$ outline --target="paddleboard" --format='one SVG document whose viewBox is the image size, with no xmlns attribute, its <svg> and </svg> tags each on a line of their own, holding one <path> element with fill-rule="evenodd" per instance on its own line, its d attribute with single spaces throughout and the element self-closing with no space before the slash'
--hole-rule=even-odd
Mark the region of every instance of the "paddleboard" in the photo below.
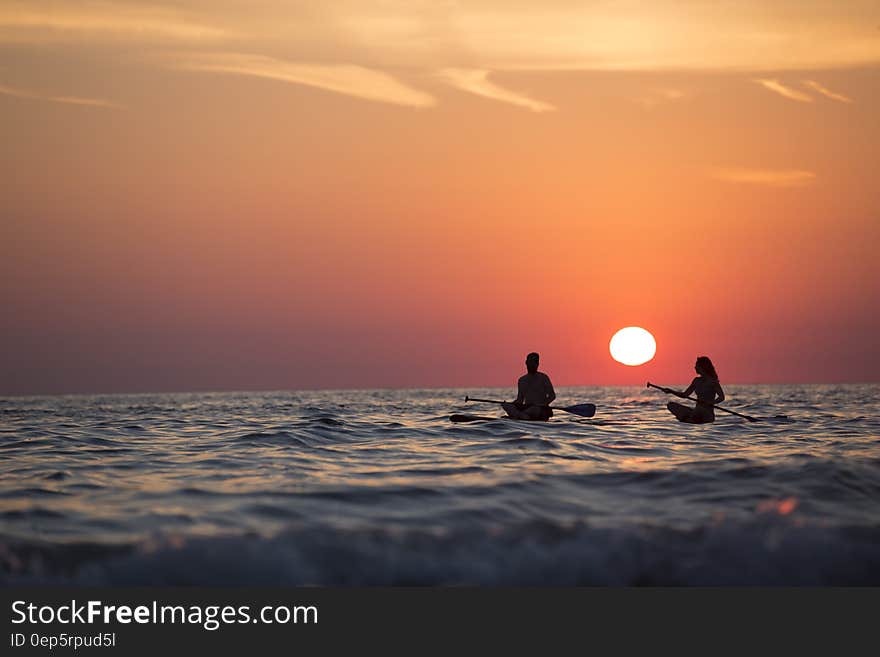
<svg viewBox="0 0 880 657">
<path fill-rule="evenodd" d="M 451 422 L 459 423 L 485 421 L 497 421 L 501 420 L 506 421 L 512 421 L 534 423 L 543 424 L 545 421 L 535 420 L 523 420 L 507 417 L 496 417 L 480 416 L 465 414 L 454 414 L 449 417 Z"/>
<path fill-rule="evenodd" d="M 510 418 L 492 417 L 480 416 L 464 414 L 452 414 L 449 419 L 452 422 L 458 423 L 484 421 L 494 421 L 504 419 L 508 419 Z"/>
</svg>

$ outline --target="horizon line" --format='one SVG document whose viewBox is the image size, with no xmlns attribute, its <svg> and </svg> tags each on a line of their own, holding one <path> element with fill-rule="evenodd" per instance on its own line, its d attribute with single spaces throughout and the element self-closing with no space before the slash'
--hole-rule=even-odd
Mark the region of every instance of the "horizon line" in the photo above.
<svg viewBox="0 0 880 657">
<path fill-rule="evenodd" d="M 362 392 L 395 390 L 400 391 L 410 390 L 415 391 L 440 390 L 492 389 L 515 388 L 515 384 L 507 385 L 436 386 L 409 386 L 397 387 L 389 386 L 338 388 L 319 388 L 235 389 L 152 390 L 138 391 L 114 391 L 34 393 L 24 392 L 0 392 L 0 400 L 15 398 L 56 397 L 132 396 L 203 394 L 252 394 L 314 392 Z M 880 380 L 873 381 L 836 381 L 734 382 L 726 381 L 723 385 L 738 386 L 787 386 L 880 385 Z M 641 388 L 640 384 L 566 384 L 554 386 L 558 390 L 568 388 Z"/>
</svg>

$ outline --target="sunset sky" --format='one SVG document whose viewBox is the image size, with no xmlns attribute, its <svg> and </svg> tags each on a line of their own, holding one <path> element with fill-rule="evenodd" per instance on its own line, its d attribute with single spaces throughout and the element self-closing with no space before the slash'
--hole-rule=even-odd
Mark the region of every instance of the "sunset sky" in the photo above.
<svg viewBox="0 0 880 657">
<path fill-rule="evenodd" d="M 37 393 L 514 385 L 528 351 L 537 350 L 556 385 L 678 383 L 689 381 L 695 356 L 711 355 L 724 383 L 880 381 L 880 2 L 868 1 L 591 2 L 522 0 L 340 2 L 263 0 L 89 1 L 4 0 L 0 7 L 0 305 L 0 394 Z M 657 356 L 648 365 L 630 368 L 611 360 L 607 344 L 617 328 L 642 325 L 657 337 Z"/>
</svg>

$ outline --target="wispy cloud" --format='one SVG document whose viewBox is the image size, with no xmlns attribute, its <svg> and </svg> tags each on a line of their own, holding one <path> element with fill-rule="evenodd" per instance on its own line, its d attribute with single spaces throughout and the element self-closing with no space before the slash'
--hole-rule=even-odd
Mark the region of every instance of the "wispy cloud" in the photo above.
<svg viewBox="0 0 880 657">
<path fill-rule="evenodd" d="M 171 66 L 178 69 L 251 76 L 265 78 L 314 87 L 363 99 L 415 107 L 427 107 L 435 104 L 435 100 L 431 95 L 405 85 L 387 73 L 355 65 L 335 65 L 313 64 L 285 61 L 259 55 L 236 53 L 204 53 L 200 54 L 186 54 L 175 57 Z"/>
<path fill-rule="evenodd" d="M 683 91 L 672 88 L 663 88 L 649 91 L 643 95 L 634 99 L 638 103 L 648 108 L 652 108 L 664 103 L 674 102 L 683 99 L 687 94 Z"/>
<path fill-rule="evenodd" d="M 228 31 L 194 19 L 182 11 L 145 3 L 139 5 L 104 2 L 82 2 L 48 3 L 38 0 L 29 0 L 25 4 L 14 0 L 5 0 L 0 10 L 0 41 L 18 43 L 33 43 L 91 41 L 97 36 L 112 40 L 152 40 L 198 42 L 219 40 L 229 36 Z"/>
<path fill-rule="evenodd" d="M 516 0 L 474 0 L 470 2 L 412 2 L 390 0 L 380 3 L 345 2 L 323 3 L 344 17 L 345 33 L 378 52 L 408 57 L 407 61 L 435 68 L 467 67 L 491 70 L 639 70 L 776 71 L 817 70 L 870 65 L 880 62 L 880 45 L 875 26 L 863 18 L 875 12 L 876 0 L 851 0 L 835 3 L 819 0 L 771 2 L 764 0 L 737 0 L 735 12 L 729 11 L 728 2 L 708 3 L 703 0 L 657 0 L 647 3 L 623 2 L 574 2 L 570 0 L 545 0 L 539 3 Z"/>
<path fill-rule="evenodd" d="M 771 91 L 789 99 L 796 101 L 809 103 L 813 102 L 813 98 L 807 94 L 788 87 L 775 79 L 753 79 L 756 83 Z"/>
<path fill-rule="evenodd" d="M 501 87 L 488 80 L 489 71 L 480 69 L 467 69 L 449 68 L 440 71 L 439 75 L 451 85 L 464 91 L 495 100 L 505 102 L 525 108 L 535 112 L 542 112 L 555 110 L 554 106 L 545 102 L 533 99 L 527 96 Z"/>
<path fill-rule="evenodd" d="M 854 100 L 846 96 L 831 91 L 817 82 L 812 80 L 803 80 L 804 85 L 825 96 L 834 100 L 845 103 L 853 103 Z"/>
<path fill-rule="evenodd" d="M 112 109 L 122 109 L 124 106 L 114 102 L 102 99 L 75 97 L 77 96 L 62 96 L 42 94 L 23 89 L 0 85 L 0 94 L 13 97 L 25 99 L 48 101 L 58 103 L 78 105 Z"/>
<path fill-rule="evenodd" d="M 716 168 L 709 171 L 710 177 L 727 182 L 750 184 L 779 187 L 797 187 L 809 185 L 815 180 L 816 176 L 815 172 L 804 170 L 788 170 L 741 168 Z"/>
<path fill-rule="evenodd" d="M 466 2 L 326 0 L 185 0 L 1 0 L 0 5 L 0 43 L 62 43 L 91 47 L 173 43 L 191 45 L 236 40 L 236 51 L 259 52 L 298 61 L 340 61 L 361 63 L 379 68 L 403 65 L 426 70 L 465 67 L 490 70 L 623 70 L 796 71 L 869 66 L 880 64 L 880 44 L 875 23 L 864 18 L 876 12 L 876 0 L 850 0 L 834 3 L 823 0 L 805 0 L 768 3 L 764 0 L 738 0 L 735 13 L 728 10 L 727 3 L 708 3 L 703 0 L 657 0 L 636 6 L 631 2 L 604 2 L 477 0 Z"/>
</svg>

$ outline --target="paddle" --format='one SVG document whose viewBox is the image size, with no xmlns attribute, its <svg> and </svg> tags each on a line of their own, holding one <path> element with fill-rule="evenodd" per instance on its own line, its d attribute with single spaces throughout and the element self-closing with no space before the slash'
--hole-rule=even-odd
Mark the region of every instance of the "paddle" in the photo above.
<svg viewBox="0 0 880 657">
<path fill-rule="evenodd" d="M 564 407 L 549 407 L 553 410 L 558 410 L 584 417 L 591 417 L 595 415 L 596 409 L 596 404 L 586 403 Z M 473 398 L 466 396 L 465 401 L 483 402 L 486 403 L 501 404 L 508 403 L 503 401 Z"/>
<path fill-rule="evenodd" d="M 751 422 L 758 422 L 756 418 L 730 410 L 714 404 L 707 404 L 715 408 L 746 419 Z M 655 385 L 649 382 L 648 381 L 646 387 L 660 390 L 668 394 L 677 394 L 673 390 L 663 387 Z M 682 397 L 694 401 L 698 401 L 696 398 L 689 396 L 687 397 Z"/>
</svg>

